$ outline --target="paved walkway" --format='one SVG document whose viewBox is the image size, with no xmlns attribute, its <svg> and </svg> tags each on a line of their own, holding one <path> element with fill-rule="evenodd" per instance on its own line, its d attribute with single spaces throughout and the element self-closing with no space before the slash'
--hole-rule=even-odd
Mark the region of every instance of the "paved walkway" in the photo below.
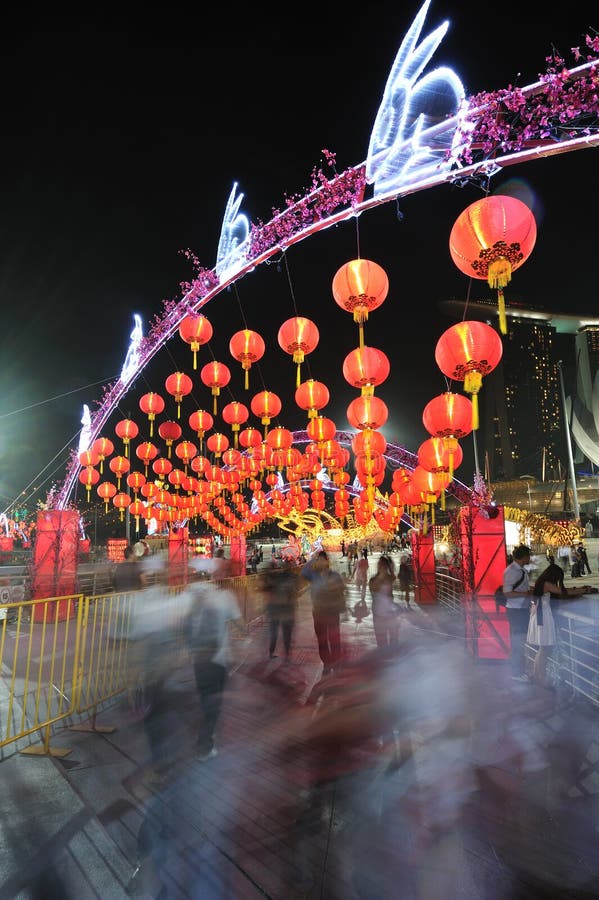
<svg viewBox="0 0 599 900">
<path fill-rule="evenodd" d="M 455 898 L 598 897 L 596 770 L 589 758 L 599 759 L 595 710 L 556 693 L 508 681 L 503 664 L 482 664 L 464 657 L 451 620 L 438 610 L 402 608 L 400 652 L 386 661 L 376 653 L 371 615 L 358 624 L 351 616 L 342 626 L 345 664 L 316 704 L 312 690 L 321 673 L 307 592 L 303 594 L 294 635 L 292 665 L 267 658 L 267 628 L 261 620 L 234 643 L 235 666 L 228 683 L 218 734 L 219 756 L 201 764 L 193 757 L 199 707 L 190 664 L 174 667 L 163 727 L 168 739 L 168 763 L 159 782 L 148 766 L 148 745 L 141 720 L 123 699 L 97 717 L 98 732 L 58 731 L 52 746 L 73 748 L 64 759 L 16 755 L 0 763 L 0 899 L 125 898 L 142 843 L 154 846 L 153 866 L 145 866 L 134 897 L 158 896 L 155 867 L 159 867 L 166 898 L 253 900 L 257 898 L 354 900 Z M 354 585 L 349 585 L 350 608 L 358 597 Z"/>
</svg>

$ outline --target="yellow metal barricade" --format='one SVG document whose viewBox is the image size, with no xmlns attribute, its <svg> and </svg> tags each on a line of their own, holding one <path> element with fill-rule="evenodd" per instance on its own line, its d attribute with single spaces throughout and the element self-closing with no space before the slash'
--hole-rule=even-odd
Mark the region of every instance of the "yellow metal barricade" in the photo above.
<svg viewBox="0 0 599 900">
<path fill-rule="evenodd" d="M 6 604 L 6 616 L 0 622 L 0 669 L 2 673 L 0 684 L 0 748 L 15 742 L 21 742 L 38 731 L 42 738 L 42 745 L 33 744 L 20 748 L 22 753 L 65 756 L 71 751 L 63 748 L 55 749 L 50 747 L 51 726 L 73 713 L 76 701 L 79 648 L 82 609 L 81 594 Z"/>
</svg>

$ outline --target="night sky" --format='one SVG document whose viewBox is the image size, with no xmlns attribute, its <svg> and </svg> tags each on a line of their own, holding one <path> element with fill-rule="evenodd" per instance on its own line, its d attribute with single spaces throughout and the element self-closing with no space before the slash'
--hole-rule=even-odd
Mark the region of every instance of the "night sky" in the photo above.
<svg viewBox="0 0 599 900">
<path fill-rule="evenodd" d="M 361 15 L 336 5 L 304 3 L 281 17 L 280 6 L 254 5 L 232 16 L 231 8 L 140 23 L 131 16 L 117 22 L 24 23 L 5 30 L 1 38 L 2 140 L 0 147 L 0 301 L 4 325 L 0 339 L 0 509 L 6 509 L 20 493 L 31 506 L 64 477 L 68 451 L 77 446 L 83 402 L 94 410 L 104 385 L 118 378 L 137 311 L 146 331 L 166 300 L 180 299 L 180 285 L 195 274 L 181 251 L 191 249 L 206 269 L 214 266 L 224 209 L 234 181 L 244 195 L 243 210 L 253 222 L 268 221 L 287 196 L 304 195 L 325 148 L 336 154 L 338 172 L 366 160 L 370 133 L 394 57 L 420 4 L 369 3 Z M 391 376 L 376 392 L 390 408 L 386 439 L 414 450 L 428 437 L 420 420 L 425 404 L 447 388 L 433 357 L 437 339 L 453 323 L 438 310 L 440 299 L 466 298 L 468 279 L 453 265 L 448 248 L 449 232 L 460 211 L 483 195 L 479 186 L 462 187 L 445 185 L 388 203 L 310 238 L 246 276 L 203 309 L 215 329 L 210 348 L 200 350 L 200 364 L 215 358 L 229 365 L 233 378 L 219 405 L 234 399 L 246 403 L 263 387 L 278 393 L 284 404 L 279 423 L 293 429 L 305 427 L 305 413 L 294 404 L 295 366 L 275 340 L 280 324 L 297 313 L 315 320 L 322 338 L 301 372 L 329 385 L 332 401 L 322 412 L 346 430 L 345 410 L 356 394 L 340 374 L 344 358 L 357 344 L 357 327 L 332 299 L 331 280 L 340 266 L 358 255 L 379 262 L 389 275 L 390 295 L 365 325 L 366 343 L 385 351 L 391 360 Z M 511 167 L 492 178 L 492 193 L 514 193 L 531 204 L 538 226 L 537 244 L 529 260 L 514 275 L 505 296 L 558 312 L 597 315 L 597 150 L 587 149 Z M 453 66 L 470 94 L 536 81 L 553 43 L 572 66 L 570 49 L 599 28 L 596 2 L 579 2 L 552 12 L 543 2 L 526 4 L 506 2 L 491 21 L 467 4 L 432 1 L 423 33 L 450 19 L 449 32 L 430 64 Z M 164 377 L 177 369 L 193 375 L 190 348 L 176 336 L 139 378 L 120 412 L 143 424 L 136 397 L 149 390 L 164 392 Z M 250 391 L 244 392 L 242 371 L 227 349 L 231 335 L 247 325 L 262 334 L 268 347 L 263 361 L 250 371 Z M 211 410 L 212 398 L 195 373 L 198 386 L 182 412 L 184 418 L 198 406 Z M 472 472 L 465 446 L 465 461 L 457 476 L 471 484 Z M 474 282 L 472 300 L 488 296 L 486 282 Z M 229 431 L 219 420 L 215 430 Z"/>
</svg>

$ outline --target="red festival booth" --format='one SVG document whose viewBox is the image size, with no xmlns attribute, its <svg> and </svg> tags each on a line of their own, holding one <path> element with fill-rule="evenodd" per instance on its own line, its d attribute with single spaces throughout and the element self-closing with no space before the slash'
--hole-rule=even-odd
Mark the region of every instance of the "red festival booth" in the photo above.
<svg viewBox="0 0 599 900">
<path fill-rule="evenodd" d="M 505 540 L 504 508 L 500 506 L 489 506 L 479 507 L 471 504 L 460 508 L 458 518 L 462 558 L 467 646 L 475 657 L 483 659 L 507 659 L 510 654 L 509 626 L 505 609 L 496 610 L 494 591 L 502 581 L 507 562 Z"/>
<path fill-rule="evenodd" d="M 434 537 L 432 529 L 425 534 L 418 531 L 411 531 L 412 558 L 414 572 L 415 600 L 420 605 L 429 605 L 437 602 L 436 593 L 435 572 Z"/>
<path fill-rule="evenodd" d="M 36 536 L 34 552 L 34 570 L 31 597 L 35 600 L 56 597 L 66 597 L 76 593 L 77 575 L 77 561 L 79 546 L 79 513 L 75 510 L 40 510 L 37 517 Z M 74 616 L 74 605 L 70 598 L 58 601 L 55 611 L 49 612 L 44 604 L 35 604 L 33 610 L 33 621 L 44 621 L 44 617 L 51 617 L 52 621 L 60 621 Z"/>
</svg>

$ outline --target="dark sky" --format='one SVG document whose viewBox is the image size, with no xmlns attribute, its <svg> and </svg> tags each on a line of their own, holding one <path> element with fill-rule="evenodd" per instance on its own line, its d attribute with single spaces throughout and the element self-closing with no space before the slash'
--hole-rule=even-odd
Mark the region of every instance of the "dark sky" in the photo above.
<svg viewBox="0 0 599 900">
<path fill-rule="evenodd" d="M 124 358 L 135 311 L 142 315 L 146 331 L 165 300 L 180 298 L 180 283 L 194 276 L 181 251 L 190 248 L 206 268 L 214 267 L 223 213 L 233 182 L 238 182 L 250 221 L 267 221 L 288 195 L 305 194 L 312 169 L 321 165 L 323 147 L 336 154 L 338 172 L 365 160 L 373 122 L 395 54 L 420 4 L 411 4 L 370 3 L 359 13 L 338 5 L 307 3 L 289 9 L 261 4 L 233 14 L 230 7 L 157 20 L 24 23 L 7 28 L 0 39 L 3 138 L 0 147 L 0 300 L 4 325 L 0 339 L 0 508 L 4 509 L 21 491 L 43 498 L 50 483 L 64 478 L 67 448 L 76 446 L 83 402 L 94 410 L 103 385 L 117 378 Z M 323 413 L 347 429 L 345 410 L 356 393 L 341 377 L 342 360 L 357 344 L 357 326 L 333 301 L 330 282 L 340 266 L 359 254 L 383 265 L 390 279 L 389 297 L 366 324 L 366 342 L 388 353 L 392 375 L 376 392 L 391 409 L 386 438 L 415 450 L 427 436 L 420 417 L 426 402 L 447 388 L 434 360 L 435 341 L 453 323 L 438 311 L 439 299 L 466 296 L 468 281 L 452 263 L 448 248 L 449 231 L 460 212 L 483 194 L 472 184 L 460 187 L 444 185 L 377 208 L 290 248 L 284 261 L 261 266 L 203 309 L 215 328 L 211 351 L 234 375 L 222 402 L 234 399 L 247 403 L 263 387 L 276 391 L 286 403 L 279 424 L 304 428 L 306 419 L 293 402 L 296 369 L 275 341 L 280 323 L 297 313 L 313 319 L 322 333 L 319 347 L 307 359 L 304 376 L 327 382 L 333 398 Z M 533 255 L 513 276 L 505 295 L 556 311 L 597 314 L 597 150 L 584 150 L 516 166 L 494 177 L 491 192 L 526 192 L 535 213 L 539 233 Z M 580 2 L 554 12 L 541 3 L 505 2 L 491 20 L 468 4 L 432 1 L 424 34 L 450 18 L 450 29 L 431 65 L 449 64 L 459 73 L 468 94 L 536 81 L 553 43 L 572 65 L 571 48 L 599 26 L 596 3 Z M 244 392 L 241 369 L 227 351 L 230 336 L 246 324 L 264 336 L 268 352 Z M 136 394 L 163 389 L 165 375 L 178 369 L 192 374 L 190 349 L 176 337 L 136 384 Z M 208 391 L 200 384 L 185 412 L 212 406 Z M 133 392 L 130 407 L 120 411 L 143 423 Z M 475 282 L 472 298 L 487 296 L 485 282 Z M 455 473 L 469 484 L 470 471 Z"/>
</svg>

